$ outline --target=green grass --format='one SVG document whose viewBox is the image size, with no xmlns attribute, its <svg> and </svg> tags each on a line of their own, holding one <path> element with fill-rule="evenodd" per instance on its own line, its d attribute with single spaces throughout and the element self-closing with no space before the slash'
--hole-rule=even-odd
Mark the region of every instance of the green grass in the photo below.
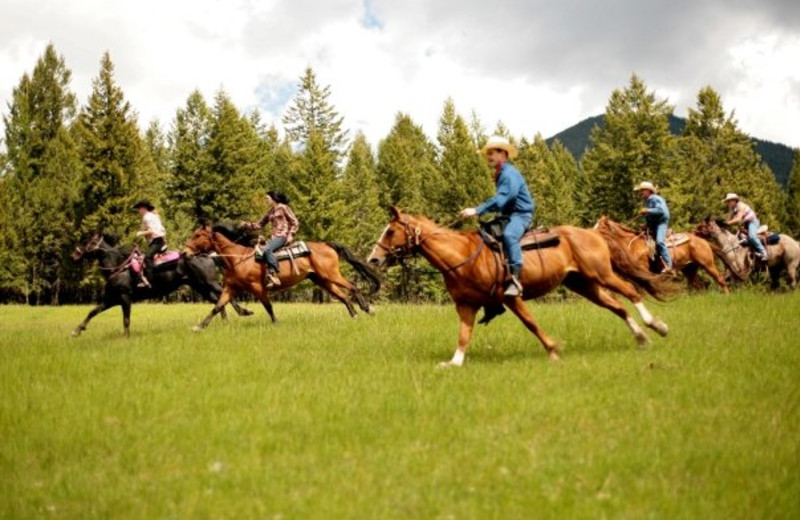
<svg viewBox="0 0 800 520">
<path fill-rule="evenodd" d="M 530 304 L 542 327 L 565 345 L 562 363 L 550 363 L 536 341 L 510 313 L 477 330 L 462 370 L 437 371 L 435 364 L 452 356 L 458 322 L 452 306 L 382 306 L 376 316 L 350 320 L 341 305 L 276 304 L 281 326 L 272 327 L 259 307 L 255 316 L 215 322 L 200 335 L 189 330 L 209 309 L 208 305 L 136 305 L 133 310 L 131 339 L 123 338 L 119 308 L 98 316 L 81 338 L 68 337 L 89 307 L 36 308 L 0 306 L 0 517 L 7 518 L 696 518 L 800 518 L 800 348 L 798 320 L 800 294 L 765 295 L 742 292 L 727 297 L 712 293 L 651 307 L 671 325 L 671 337 L 655 340 L 649 350 L 638 350 L 622 321 L 588 303 Z"/>
</svg>

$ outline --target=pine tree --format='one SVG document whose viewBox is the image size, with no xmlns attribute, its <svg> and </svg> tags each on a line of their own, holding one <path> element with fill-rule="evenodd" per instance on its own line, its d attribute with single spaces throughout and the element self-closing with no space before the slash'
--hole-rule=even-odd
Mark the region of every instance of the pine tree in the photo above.
<svg viewBox="0 0 800 520">
<path fill-rule="evenodd" d="M 787 200 L 786 209 L 787 217 L 786 221 L 788 233 L 795 237 L 800 236 L 800 149 L 796 149 L 794 154 L 793 165 L 787 184 Z"/>
<path fill-rule="evenodd" d="M 346 205 L 345 218 L 341 224 L 346 236 L 343 237 L 347 244 L 351 244 L 360 256 L 366 257 L 385 223 L 385 212 L 381 210 L 379 199 L 379 189 L 377 180 L 376 165 L 372 150 L 363 133 L 359 132 L 356 136 L 350 150 L 346 167 L 344 171 L 342 187 L 342 197 Z"/>
<path fill-rule="evenodd" d="M 214 219 L 227 218 L 238 220 L 251 213 L 251 202 L 256 191 L 263 191 L 263 187 L 259 186 L 257 182 L 260 154 L 263 150 L 255 129 L 250 120 L 240 114 L 238 110 L 225 92 L 220 90 L 215 99 L 215 104 L 211 114 L 211 122 L 208 145 L 208 150 L 211 163 L 208 178 L 210 185 L 215 187 L 213 197 L 210 201 L 211 215 Z"/>
<path fill-rule="evenodd" d="M 216 208 L 214 204 L 216 187 L 212 178 L 212 161 L 209 149 L 209 144 L 212 120 L 211 113 L 201 93 L 196 90 L 189 95 L 185 107 L 177 111 L 172 130 L 168 137 L 170 153 L 170 171 L 167 178 L 164 203 L 167 213 L 175 220 L 180 220 L 182 229 L 196 227 L 198 223 L 214 218 Z"/>
<path fill-rule="evenodd" d="M 379 144 L 377 169 L 379 181 L 382 187 L 382 206 L 396 205 L 409 212 L 421 214 L 426 214 L 430 205 L 437 201 L 428 199 L 428 186 L 437 181 L 436 156 L 435 148 L 419 126 L 406 114 L 398 113 L 388 136 Z"/>
<path fill-rule="evenodd" d="M 8 116 L 4 116 L 6 154 L 2 184 L 4 211 L 0 215 L 3 252 L 0 264 L 0 281 L 6 290 L 23 294 L 30 303 L 59 302 L 60 291 L 73 272 L 68 253 L 74 245 L 73 208 L 77 199 L 77 188 L 80 169 L 75 143 L 68 129 L 76 114 L 75 96 L 69 90 L 71 73 L 51 43 L 39 59 L 31 75 L 25 74 L 17 87 L 13 89 Z"/>
<path fill-rule="evenodd" d="M 674 221 L 684 225 L 693 224 L 711 214 L 719 214 L 724 208 L 720 202 L 727 192 L 736 192 L 750 202 L 764 222 L 774 226 L 782 223 L 785 216 L 785 205 L 784 196 L 768 167 L 762 163 L 749 137 L 738 129 L 737 123 L 732 114 L 726 115 L 719 95 L 711 87 L 705 87 L 698 94 L 697 109 L 690 109 L 686 128 L 679 141 L 680 160 L 675 182 L 666 192 L 673 204 Z"/>
<path fill-rule="evenodd" d="M 552 151 L 541 135 L 537 133 L 532 144 L 523 139 L 520 145 L 520 155 L 516 163 L 518 168 L 526 179 L 530 190 L 536 204 L 535 224 L 541 226 L 550 226 L 577 223 L 574 195 L 577 167 L 570 153 L 560 143 L 556 142 Z"/>
<path fill-rule="evenodd" d="M 93 90 L 75 125 L 75 133 L 84 170 L 81 189 L 82 203 L 79 212 L 81 226 L 84 231 L 101 228 L 110 229 L 123 234 L 131 231 L 139 225 L 138 219 L 133 215 L 130 208 L 135 199 L 142 197 L 156 175 L 153 162 L 139 133 L 135 114 L 114 78 L 114 67 L 108 52 L 103 55 L 99 76 L 93 80 Z"/>
<path fill-rule="evenodd" d="M 603 127 L 595 127 L 591 134 L 590 147 L 583 157 L 582 165 L 585 175 L 586 188 L 595 219 L 602 214 L 606 214 L 617 220 L 627 221 L 633 217 L 637 208 L 640 204 L 632 190 L 639 182 L 647 180 L 662 188 L 669 186 L 674 165 L 675 141 L 669 130 L 668 117 L 674 109 L 664 100 L 657 100 L 654 93 L 648 92 L 643 81 L 633 74 L 627 88 L 613 92 L 606 110 Z"/>
<path fill-rule="evenodd" d="M 283 119 L 285 130 L 290 140 L 294 143 L 301 145 L 309 142 L 313 137 L 325 143 L 337 163 L 344 156 L 347 139 L 347 131 L 342 129 L 343 117 L 339 115 L 329 100 L 330 94 L 330 86 L 320 86 L 313 71 L 309 66 L 301 78 L 298 92 L 294 98 Z"/>
<path fill-rule="evenodd" d="M 300 233 L 316 240 L 335 240 L 341 231 L 339 224 L 345 210 L 345 203 L 341 196 L 340 176 L 341 170 L 339 165 L 343 157 L 347 133 L 342 129 L 343 119 L 329 101 L 330 86 L 321 87 L 317 82 L 315 74 L 309 67 L 301 79 L 300 88 L 284 118 L 287 136 L 301 151 L 295 174 L 287 185 L 287 191 L 301 223 Z"/>
<path fill-rule="evenodd" d="M 429 209 L 431 215 L 443 219 L 451 219 L 463 208 L 476 206 L 489 196 L 492 189 L 491 174 L 487 165 L 477 153 L 477 144 L 470 135 L 470 131 L 462 117 L 457 114 L 452 100 L 448 99 L 445 103 L 443 113 L 440 119 L 438 136 L 439 150 L 437 161 L 438 174 L 434 193 L 428 192 L 428 196 L 437 203 Z"/>
</svg>

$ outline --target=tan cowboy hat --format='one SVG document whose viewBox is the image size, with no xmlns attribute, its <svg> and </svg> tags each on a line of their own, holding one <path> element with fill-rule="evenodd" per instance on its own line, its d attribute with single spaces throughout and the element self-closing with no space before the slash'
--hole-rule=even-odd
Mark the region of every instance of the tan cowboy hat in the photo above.
<svg viewBox="0 0 800 520">
<path fill-rule="evenodd" d="M 739 201 L 740 199 L 740 197 L 735 193 L 728 193 L 723 201 L 723 202 L 727 202 L 731 200 L 735 200 Z"/>
<path fill-rule="evenodd" d="M 486 154 L 492 149 L 498 149 L 506 151 L 510 159 L 515 158 L 518 154 L 516 147 L 510 143 L 508 139 L 500 136 L 491 136 L 488 141 L 481 149 L 481 153 Z"/>
<path fill-rule="evenodd" d="M 657 190 L 654 185 L 650 182 L 644 181 L 646 182 L 641 182 L 634 190 L 635 192 L 639 192 L 643 190 L 648 190 L 655 194 Z"/>
</svg>

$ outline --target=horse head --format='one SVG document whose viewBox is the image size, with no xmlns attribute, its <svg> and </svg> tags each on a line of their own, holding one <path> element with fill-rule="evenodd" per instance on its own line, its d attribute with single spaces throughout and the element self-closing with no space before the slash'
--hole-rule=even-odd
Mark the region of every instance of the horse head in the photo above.
<svg viewBox="0 0 800 520">
<path fill-rule="evenodd" d="M 194 255 L 212 252 L 214 250 L 213 231 L 212 227 L 210 223 L 206 223 L 192 233 L 184 248 L 184 253 L 189 257 Z"/>
<path fill-rule="evenodd" d="M 384 267 L 392 264 L 399 260 L 416 254 L 420 241 L 421 229 L 411 216 L 404 214 L 398 207 L 392 206 L 389 209 L 391 219 L 373 249 L 367 260 L 370 264 L 376 267 Z"/>
<path fill-rule="evenodd" d="M 85 256 L 96 252 L 102 250 L 104 239 L 103 234 L 96 232 L 91 235 L 84 243 L 78 244 L 71 255 L 72 260 L 78 262 Z"/>
</svg>

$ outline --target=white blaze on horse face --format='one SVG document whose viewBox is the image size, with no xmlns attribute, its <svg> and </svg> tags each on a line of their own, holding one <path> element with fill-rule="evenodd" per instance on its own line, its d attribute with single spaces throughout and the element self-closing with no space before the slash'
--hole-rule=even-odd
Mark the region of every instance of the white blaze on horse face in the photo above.
<svg viewBox="0 0 800 520">
<path fill-rule="evenodd" d="M 653 321 L 653 317 L 645 307 L 643 302 L 639 302 L 634 304 L 635 309 L 636 308 L 645 324 L 651 325 Z"/>
<path fill-rule="evenodd" d="M 386 233 L 391 225 L 387 225 L 383 232 L 381 234 L 379 240 L 373 248 L 366 262 L 372 262 L 376 260 L 382 263 L 383 259 L 384 259 L 385 251 L 377 245 L 379 243 L 383 242 Z"/>
</svg>

